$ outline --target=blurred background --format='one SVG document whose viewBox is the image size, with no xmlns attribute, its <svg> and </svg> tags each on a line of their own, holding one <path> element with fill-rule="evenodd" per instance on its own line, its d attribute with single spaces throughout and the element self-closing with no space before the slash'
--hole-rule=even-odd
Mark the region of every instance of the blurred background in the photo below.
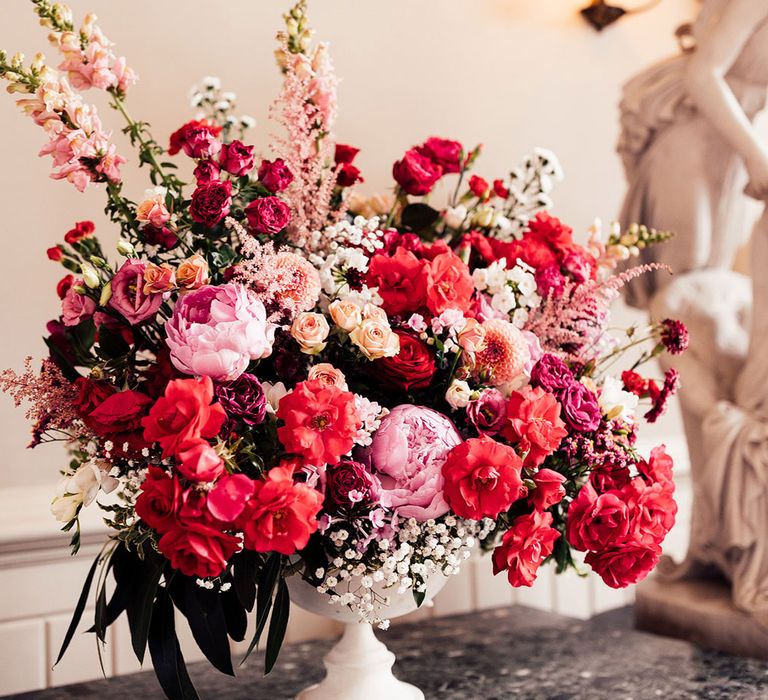
<svg viewBox="0 0 768 700">
<path fill-rule="evenodd" d="M 362 148 L 358 162 L 366 181 L 359 189 L 369 194 L 389 187 L 391 164 L 410 146 L 434 135 L 486 146 L 476 171 L 489 179 L 503 176 L 537 145 L 551 149 L 560 157 L 567 178 L 554 190 L 554 212 L 582 237 L 596 216 L 607 222 L 617 216 L 626 183 L 615 149 L 621 83 L 651 62 L 676 51 L 675 28 L 695 15 L 696 0 L 665 0 L 651 12 L 628 16 L 598 35 L 578 14 L 587 0 L 419 0 L 313 0 L 308 10 L 318 38 L 329 41 L 340 80 L 337 140 Z M 69 0 L 77 20 L 90 10 L 141 78 L 127 104 L 134 118 L 148 121 L 157 140 L 165 145 L 169 134 L 195 114 L 188 101 L 188 89 L 206 75 L 220 76 L 223 88 L 237 93 L 237 113 L 254 115 L 258 124 L 249 137 L 265 156 L 274 128 L 267 111 L 281 80 L 273 59 L 274 35 L 290 2 L 281 0 L 230 0 L 222 4 L 199 0 Z M 94 677 L 100 674 L 91 638 L 79 639 L 62 664 L 51 672 L 51 653 L 60 642 L 90 559 L 88 550 L 101 540 L 97 512 L 86 526 L 85 552 L 71 561 L 48 507 L 65 454 L 54 446 L 26 451 L 29 429 L 22 414 L 5 396 L 0 399 L 0 657 L 6 662 L 0 674 L 0 694 Z M 100 237 L 115 240 L 102 210 L 105 196 L 97 187 L 80 196 L 70 185 L 49 180 L 49 161 L 35 157 L 43 142 L 40 130 L 20 114 L 11 96 L 0 99 L 0 209 L 6 261 L 0 280 L 0 367 L 20 368 L 26 355 L 44 356 L 44 324 L 60 312 L 54 288 L 62 270 L 44 254 L 78 220 L 93 219 Z M 488 560 L 473 562 L 422 615 L 443 614 L 518 602 L 581 617 L 629 602 L 632 596 L 572 575 L 556 579 L 544 571 L 533 590 L 511 591 L 504 580 L 493 581 Z M 27 0 L 4 0 L 0 6 L 0 46 L 10 53 L 52 52 Z M 670 539 L 670 552 L 685 553 L 688 487 L 685 444 L 675 406 L 668 416 L 643 434 L 642 451 L 663 440 L 678 462 L 681 517 Z M 294 615 L 288 637 L 294 640 L 334 632 L 327 621 L 311 620 L 306 613 Z M 106 664 L 107 673 L 121 673 L 136 669 L 119 628 Z M 132 160 L 124 169 L 126 194 L 137 200 L 148 184 Z M 105 124 L 119 132 L 122 124 L 97 91 L 90 91 Z M 619 304 L 617 326 L 643 319 Z M 128 140 L 118 134 L 118 151 L 131 157 Z"/>
</svg>

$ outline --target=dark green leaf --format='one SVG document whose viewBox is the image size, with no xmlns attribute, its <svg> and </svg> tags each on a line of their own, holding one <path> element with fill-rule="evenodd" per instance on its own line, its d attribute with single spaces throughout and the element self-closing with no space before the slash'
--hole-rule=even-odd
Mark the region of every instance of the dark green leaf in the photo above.
<svg viewBox="0 0 768 700">
<path fill-rule="evenodd" d="M 284 578 L 280 578 L 271 617 L 267 640 L 267 645 L 265 657 L 265 674 L 269 674 L 276 662 L 283 642 L 288 622 L 290 609 L 290 597 L 287 585 Z"/>
<path fill-rule="evenodd" d="M 424 602 L 425 598 L 426 590 L 417 590 L 414 586 L 413 591 L 413 597 L 417 607 L 421 607 Z"/>
<path fill-rule="evenodd" d="M 257 611 L 256 620 L 256 628 L 251 642 L 241 662 L 244 663 L 258 644 L 267 621 L 272 607 L 273 592 L 282 567 L 282 559 L 281 555 L 273 553 L 269 557 L 259 577 L 256 604 Z"/>
<path fill-rule="evenodd" d="M 256 579 L 258 571 L 258 556 L 255 552 L 245 549 L 235 558 L 233 567 L 234 579 L 234 588 L 238 598 L 244 608 L 250 612 L 254 607 L 256 596 Z"/>
<path fill-rule="evenodd" d="M 66 633 L 54 666 L 58 664 L 66 651 L 73 637 L 82 616 L 87 600 L 93 580 L 96 569 L 100 559 L 101 553 L 95 559 L 89 570 L 76 606 L 69 626 Z"/>
<path fill-rule="evenodd" d="M 141 568 L 137 567 L 136 574 L 134 581 L 135 585 L 129 602 L 126 608 L 131 635 L 132 646 L 139 662 L 143 663 L 149 632 L 152 614 L 152 608 L 165 561 L 161 555 L 147 552 L 143 560 L 137 560 L 137 564 L 141 563 Z"/>
<path fill-rule="evenodd" d="M 439 211 L 424 203 L 413 203 L 408 205 L 402 210 L 401 221 L 403 226 L 413 231 L 417 232 L 430 227 L 436 221 L 439 216 Z"/>
<path fill-rule="evenodd" d="M 220 594 L 221 603 L 224 613 L 228 635 L 235 641 L 239 642 L 244 640 L 246 634 L 248 621 L 247 617 L 246 610 L 238 598 L 234 588 L 230 589 Z"/>
</svg>

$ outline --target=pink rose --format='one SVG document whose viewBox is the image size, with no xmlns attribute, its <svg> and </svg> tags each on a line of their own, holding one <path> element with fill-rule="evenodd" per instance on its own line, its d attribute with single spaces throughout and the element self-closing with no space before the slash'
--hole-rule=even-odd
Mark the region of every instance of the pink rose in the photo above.
<svg viewBox="0 0 768 700">
<path fill-rule="evenodd" d="M 75 292 L 75 286 L 83 287 L 83 280 L 76 280 L 72 286 L 67 291 L 62 301 L 62 319 L 65 326 L 75 326 L 87 319 L 92 318 L 96 308 L 96 304 L 93 299 L 85 295 Z"/>
<path fill-rule="evenodd" d="M 275 235 L 284 229 L 291 220 L 290 207 L 282 200 L 276 197 L 264 197 L 253 201 L 246 207 L 245 212 L 251 227 L 256 233 Z"/>
<path fill-rule="evenodd" d="M 162 295 L 157 293 L 146 293 L 144 289 L 145 281 L 144 276 L 148 265 L 140 260 L 130 259 L 125 262 L 112 279 L 111 283 L 112 295 L 109 302 L 109 306 L 122 315 L 131 325 L 135 325 L 154 316 L 162 304 Z"/>
<path fill-rule="evenodd" d="M 219 286 L 207 286 L 191 292 L 180 298 L 169 321 L 165 323 L 166 342 L 171 352 L 171 360 L 175 367 L 185 374 L 207 376 L 217 381 L 231 381 L 240 376 L 247 368 L 251 360 L 261 359 L 271 353 L 274 334 L 274 325 L 267 322 L 264 304 L 245 288 L 233 282 Z"/>
<path fill-rule="evenodd" d="M 443 415 L 428 408 L 411 405 L 399 405 L 383 418 L 379 429 L 374 435 L 369 451 L 372 465 L 377 471 L 382 486 L 381 503 L 386 507 L 393 509 L 402 517 L 413 517 L 420 522 L 443 515 L 450 510 L 443 494 L 444 481 L 442 467 L 453 447 L 461 443 L 461 437 L 451 421 Z"/>
<path fill-rule="evenodd" d="M 274 194 L 282 191 L 288 187 L 293 180 L 294 176 L 285 163 L 283 159 L 279 158 L 274 161 L 264 160 L 261 164 L 258 171 L 258 178 L 262 185 L 268 190 Z"/>
<path fill-rule="evenodd" d="M 238 140 L 235 140 L 223 146 L 221 152 L 219 160 L 221 166 L 226 172 L 239 177 L 248 173 L 254 166 L 254 146 L 247 146 Z"/>
</svg>

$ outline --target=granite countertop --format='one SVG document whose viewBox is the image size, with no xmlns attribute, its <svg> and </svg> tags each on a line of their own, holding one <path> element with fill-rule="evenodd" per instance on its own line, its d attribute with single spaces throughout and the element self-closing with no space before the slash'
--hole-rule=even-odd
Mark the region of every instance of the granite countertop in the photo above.
<svg viewBox="0 0 768 700">
<path fill-rule="evenodd" d="M 690 644 L 633 630 L 631 608 L 614 611 L 585 622 L 515 606 L 508 608 L 397 625 L 379 637 L 398 655 L 395 671 L 400 678 L 420 686 L 428 700 L 508 700 L 512 698 L 559 700 L 641 700 L 660 697 L 665 700 L 726 698 L 742 700 L 768 698 L 768 663 L 698 649 Z M 260 657 L 241 669 L 237 680 L 222 675 L 203 663 L 190 664 L 190 672 L 203 700 L 291 699 L 305 687 L 323 676 L 320 660 L 332 645 L 327 640 L 286 646 L 272 675 L 262 678 Z M 152 672 L 143 673 L 12 696 L 18 700 L 63 700 L 163 698 Z"/>
</svg>

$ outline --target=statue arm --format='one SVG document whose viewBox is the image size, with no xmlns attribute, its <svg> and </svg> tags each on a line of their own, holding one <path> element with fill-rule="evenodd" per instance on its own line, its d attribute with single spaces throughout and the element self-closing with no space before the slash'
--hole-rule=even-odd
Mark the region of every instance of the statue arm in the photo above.
<svg viewBox="0 0 768 700">
<path fill-rule="evenodd" d="M 718 24 L 704 28 L 704 35 L 699 37 L 696 49 L 691 56 L 686 77 L 687 89 L 699 110 L 744 159 L 750 174 L 750 193 L 761 198 L 768 196 L 768 149 L 761 143 L 753 126 L 727 82 L 726 75 L 737 60 L 760 23 L 768 19 L 768 3 L 764 0 L 731 0 L 715 20 Z"/>
</svg>

